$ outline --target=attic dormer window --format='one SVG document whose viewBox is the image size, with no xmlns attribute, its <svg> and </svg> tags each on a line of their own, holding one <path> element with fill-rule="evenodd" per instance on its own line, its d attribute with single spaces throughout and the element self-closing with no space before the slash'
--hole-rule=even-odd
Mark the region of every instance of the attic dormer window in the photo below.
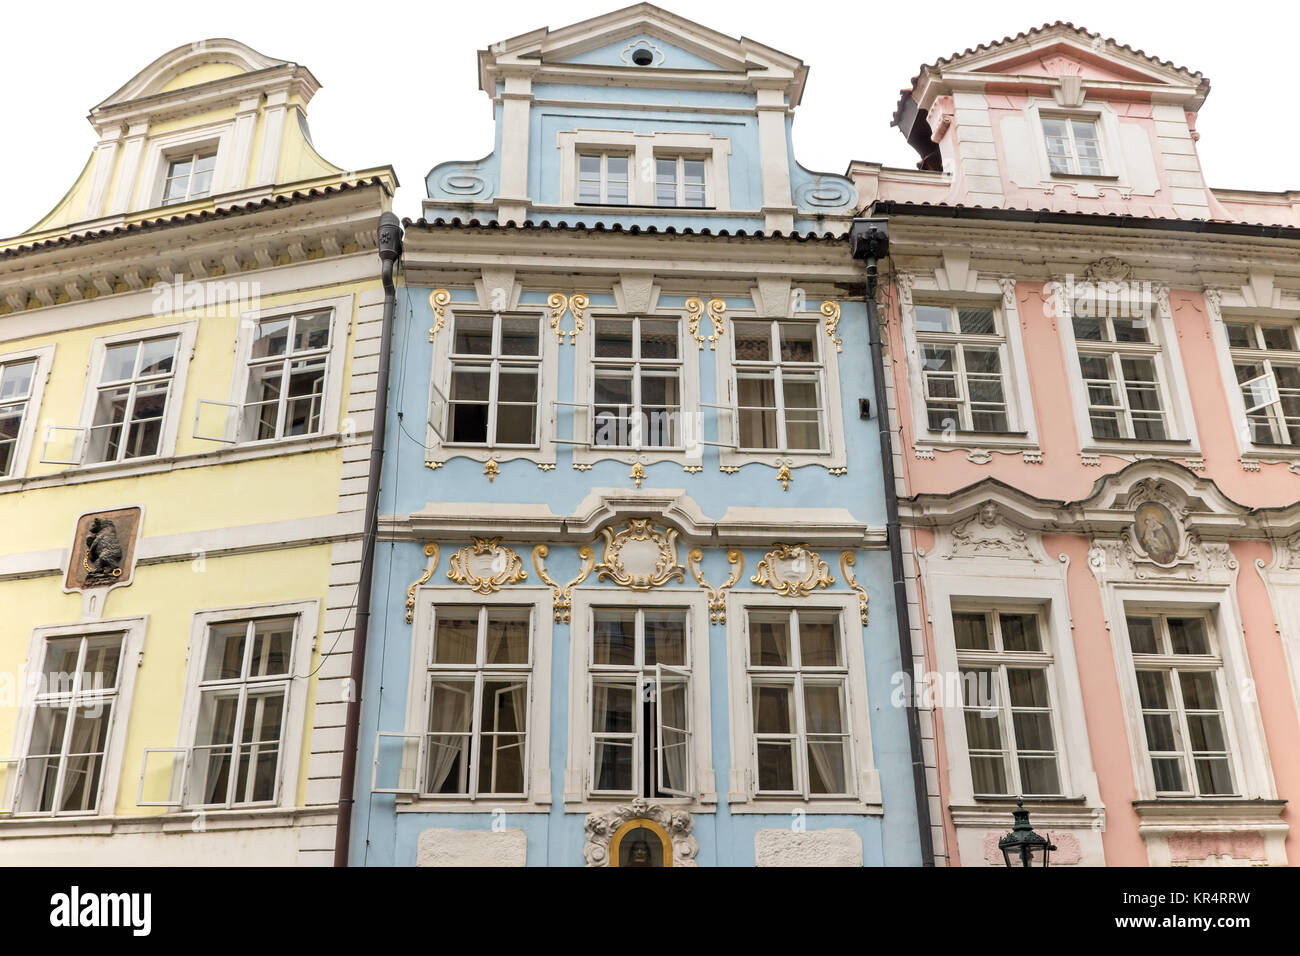
<svg viewBox="0 0 1300 956">
<path fill-rule="evenodd" d="M 216 151 L 193 153 L 173 158 L 169 163 L 163 191 L 162 204 L 167 205 L 180 203 L 208 196 L 211 191 L 212 180 L 216 162 Z"/>
<path fill-rule="evenodd" d="M 680 156 L 672 157 L 658 156 L 656 160 L 656 205 L 676 207 L 703 207 L 707 206 L 706 197 L 705 160 L 688 158 Z"/>
<path fill-rule="evenodd" d="M 629 204 L 629 156 L 604 153 L 583 153 L 578 156 L 578 195 L 576 200 L 580 203 L 620 205 Z"/>
<path fill-rule="evenodd" d="M 1042 121 L 1050 169 L 1053 174 L 1072 175 L 1105 175 L 1096 119 L 1087 119 L 1044 116 Z"/>
</svg>

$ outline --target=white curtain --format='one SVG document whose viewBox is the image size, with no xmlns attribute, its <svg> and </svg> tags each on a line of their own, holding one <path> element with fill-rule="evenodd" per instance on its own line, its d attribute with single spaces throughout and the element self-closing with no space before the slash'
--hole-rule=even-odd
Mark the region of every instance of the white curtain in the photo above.
<svg viewBox="0 0 1300 956">
<path fill-rule="evenodd" d="M 662 763 L 665 789 L 683 791 L 688 788 L 689 772 L 689 727 L 687 721 L 687 697 L 689 685 L 686 680 L 669 678 L 660 680 L 659 695 L 660 720 L 663 727 L 663 740 Z"/>
<path fill-rule="evenodd" d="M 440 793 L 459 756 L 463 756 L 461 763 L 462 776 L 466 774 L 469 748 L 470 710 L 473 694 L 472 687 L 434 683 L 432 691 L 430 722 L 430 763 L 428 792 Z M 451 729 L 466 731 L 463 735 L 450 736 L 442 732 Z M 457 791 L 463 791 L 465 787 L 463 782 Z"/>
</svg>

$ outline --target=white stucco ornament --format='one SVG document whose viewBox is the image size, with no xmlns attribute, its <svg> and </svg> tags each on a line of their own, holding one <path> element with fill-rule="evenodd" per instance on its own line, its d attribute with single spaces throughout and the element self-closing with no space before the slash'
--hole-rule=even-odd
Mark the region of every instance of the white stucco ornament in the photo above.
<svg viewBox="0 0 1300 956">
<path fill-rule="evenodd" d="M 621 805 L 587 816 L 585 824 L 587 841 L 583 851 L 587 867 L 606 867 L 610 865 L 610 845 L 615 834 L 629 821 L 647 820 L 666 831 L 672 843 L 672 867 L 697 867 L 695 858 L 699 850 L 698 843 L 691 833 L 694 821 L 691 813 L 678 809 L 672 809 L 659 804 L 650 804 L 639 796 L 629 805 Z"/>
</svg>

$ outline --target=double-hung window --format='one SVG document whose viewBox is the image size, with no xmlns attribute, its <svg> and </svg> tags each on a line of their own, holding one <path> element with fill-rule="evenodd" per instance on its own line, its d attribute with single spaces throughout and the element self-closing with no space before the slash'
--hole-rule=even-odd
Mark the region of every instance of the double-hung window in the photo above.
<svg viewBox="0 0 1300 956">
<path fill-rule="evenodd" d="M 1300 445 L 1300 350 L 1297 346 L 1297 330 L 1294 322 L 1284 324 L 1246 321 L 1224 321 L 1235 376 L 1241 392 L 1250 440 L 1257 444 Z"/>
<path fill-rule="evenodd" d="M 804 798 L 849 795 L 853 778 L 852 739 L 847 688 L 848 674 L 839 612 L 811 610 L 749 610 L 747 617 L 747 667 L 752 713 L 752 760 L 756 771 L 755 792 L 760 796 L 799 796 Z"/>
<path fill-rule="evenodd" d="M 583 204 L 625 205 L 629 203 L 629 179 L 630 157 L 625 154 L 603 153 L 578 153 L 578 179 L 577 202 Z"/>
<path fill-rule="evenodd" d="M 178 335 L 125 342 L 106 346 L 96 394 L 85 459 L 89 462 L 104 462 L 151 456 L 159 452 L 176 361 Z"/>
<path fill-rule="evenodd" d="M 707 206 L 705 160 L 676 156 L 656 156 L 655 161 L 655 201 L 658 206 L 701 208 Z"/>
<path fill-rule="evenodd" d="M 1051 658 L 1043 646 L 1037 614 L 995 611 L 953 611 L 954 639 L 961 680 L 964 718 L 974 794 L 980 795 L 1060 795 L 1061 788 L 1050 684 Z"/>
<path fill-rule="evenodd" d="M 672 319 L 596 317 L 593 336 L 592 415 L 594 445 L 633 448 L 676 448 L 682 445 L 681 425 L 682 409 L 682 364 L 679 321 Z"/>
<path fill-rule="evenodd" d="M 427 718 L 421 791 L 424 795 L 499 796 L 523 796 L 526 788 L 533 621 L 531 607 L 495 605 L 440 605 L 435 609 L 434 632 L 426 686 Z"/>
<path fill-rule="evenodd" d="M 124 633 L 50 637 L 43 642 L 43 656 L 28 746 L 18 774 L 17 812 L 23 813 L 87 813 L 97 811 L 112 723 L 118 699 L 119 679 L 124 658 Z"/>
<path fill-rule="evenodd" d="M 1090 119 L 1043 116 L 1042 121 L 1050 169 L 1053 174 L 1076 175 L 1104 175 L 1101 147 L 1096 120 Z"/>
<path fill-rule="evenodd" d="M 208 627 L 206 653 L 199 684 L 199 709 L 191 761 L 188 797 L 191 805 L 227 807 L 275 802 L 285 735 L 285 723 L 294 656 L 295 616 L 216 622 Z"/>
<path fill-rule="evenodd" d="M 454 316 L 447 438 L 448 442 L 491 446 L 529 446 L 537 444 L 539 375 L 541 362 L 540 315 L 458 314 Z"/>
<path fill-rule="evenodd" d="M 1157 796 L 1182 797 L 1223 796 L 1237 794 L 1224 711 L 1223 662 L 1216 648 L 1206 619 L 1202 616 L 1128 613 L 1126 620 L 1142 719 L 1144 740 Z"/>
<path fill-rule="evenodd" d="M 312 434 L 321 431 L 327 365 L 331 342 L 332 314 L 327 311 L 263 319 L 256 324 L 249 361 L 248 381 L 243 411 L 243 436 L 250 441 Z"/>
<path fill-rule="evenodd" d="M 827 444 L 824 410 L 823 366 L 818 327 L 809 321 L 734 321 L 734 350 L 740 450 L 823 451 Z"/>
<path fill-rule="evenodd" d="M 954 430 L 964 432 L 1001 433 L 1010 430 L 1004 371 L 1005 343 L 994 308 L 979 306 L 916 305 L 915 312 L 917 341 L 921 354 L 922 373 L 928 426 L 933 431 Z"/>
<path fill-rule="evenodd" d="M 590 789 L 593 794 L 653 797 L 692 795 L 692 722 L 689 614 L 685 608 L 596 607 L 592 609 L 589 674 L 591 776 Z"/>
<path fill-rule="evenodd" d="M 162 204 L 169 205 L 209 196 L 216 163 L 216 151 L 189 154 L 172 159 L 169 163 L 163 189 Z"/>
<path fill-rule="evenodd" d="M 1122 318 L 1105 315 L 1094 317 L 1075 314 L 1072 320 L 1093 438 L 1103 440 L 1112 439 L 1164 440 L 1169 437 L 1167 419 L 1159 372 L 1160 346 L 1151 340 L 1152 321 L 1145 318 Z"/>
<path fill-rule="evenodd" d="M 0 477 L 8 476 L 15 471 L 18 444 L 31 398 L 37 361 L 34 357 L 0 364 Z"/>
</svg>

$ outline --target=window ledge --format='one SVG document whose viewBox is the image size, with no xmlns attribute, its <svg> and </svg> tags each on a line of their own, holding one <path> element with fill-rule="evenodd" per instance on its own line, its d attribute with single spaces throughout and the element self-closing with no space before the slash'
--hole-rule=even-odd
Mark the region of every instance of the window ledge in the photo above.
<svg viewBox="0 0 1300 956">
<path fill-rule="evenodd" d="M 916 438 L 913 447 L 939 450 L 950 448 L 956 450 L 978 449 L 1026 451 L 1036 452 L 1041 450 L 1038 442 L 1030 438 L 1028 432 L 989 433 L 967 432 L 959 432 L 950 437 L 935 435 Z"/>
<path fill-rule="evenodd" d="M 44 475 L 0 478 L 0 495 L 6 492 L 152 474 L 169 471 L 338 448 L 349 440 L 341 433 L 335 433 L 235 444 L 211 451 L 168 456 L 154 456 L 117 462 L 69 466 L 60 471 Z"/>
<path fill-rule="evenodd" d="M 320 807 L 271 807 L 252 809 L 220 809 L 205 811 L 152 808 L 163 812 L 122 815 L 80 815 L 72 816 L 26 815 L 0 816 L 0 840 L 30 837 L 106 835 L 147 832 L 189 832 L 196 819 L 201 819 L 208 830 L 258 829 L 302 825 L 304 818 L 326 817 L 332 820 L 338 810 L 334 804 Z"/>
<path fill-rule="evenodd" d="M 1032 819 L 1041 829 L 1051 826 L 1101 830 L 1105 823 L 1105 808 L 1099 805 L 1092 805 L 1086 796 L 1067 797 L 1036 797 L 1024 800 L 1024 806 L 1032 815 Z M 1012 820 L 1011 815 L 1017 804 L 1015 798 L 974 796 L 974 805 L 949 804 L 948 810 L 955 826 L 988 828 L 999 827 L 1009 830 Z"/>
<path fill-rule="evenodd" d="M 1195 798 L 1172 797 L 1132 801 L 1132 805 L 1139 818 L 1139 830 L 1144 831 L 1209 827 L 1235 829 L 1288 828 L 1281 816 L 1286 806 L 1287 800 L 1237 797 L 1211 797 Z"/>
<path fill-rule="evenodd" d="M 1079 450 L 1082 455 L 1104 455 L 1127 456 L 1138 454 L 1153 457 L 1170 457 L 1170 452 L 1178 452 L 1174 457 L 1185 458 L 1199 458 L 1203 456 L 1198 445 L 1190 439 L 1149 440 L 1145 439 L 1109 439 L 1102 441 L 1094 440 L 1084 444 Z"/>
<path fill-rule="evenodd" d="M 1050 182 L 1068 182 L 1072 181 L 1095 182 L 1109 182 L 1118 183 L 1120 178 L 1117 174 L 1090 174 L 1049 172 Z"/>
<path fill-rule="evenodd" d="M 550 795 L 540 795 L 534 799 L 523 799 L 495 800 L 484 798 L 476 800 L 450 799 L 445 801 L 426 798 L 404 798 L 399 794 L 395 806 L 395 813 L 430 814 L 443 814 L 447 813 L 466 814 L 473 813 L 490 814 L 500 810 L 511 814 L 550 813 L 552 801 Z"/>
<path fill-rule="evenodd" d="M 810 815 L 823 814 L 883 815 L 884 809 L 881 800 L 860 801 L 852 799 L 804 800 L 799 798 L 781 799 L 751 799 L 744 803 L 730 802 L 727 811 L 733 815 L 755 814 L 789 816 L 796 812 Z"/>
</svg>

